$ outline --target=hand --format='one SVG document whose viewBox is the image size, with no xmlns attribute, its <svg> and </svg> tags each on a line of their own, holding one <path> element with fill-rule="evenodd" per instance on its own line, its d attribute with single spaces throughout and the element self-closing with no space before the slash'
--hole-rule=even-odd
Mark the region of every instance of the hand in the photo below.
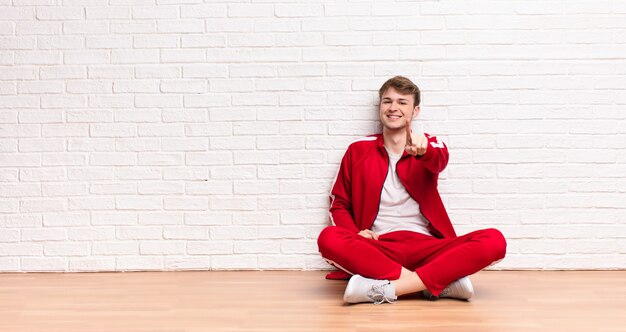
<svg viewBox="0 0 626 332">
<path fill-rule="evenodd" d="M 411 132 L 410 120 L 411 119 L 407 118 L 407 123 L 405 127 L 406 129 L 406 144 L 405 149 L 407 153 L 414 156 L 418 155 L 421 156 L 425 154 L 427 149 L 428 141 L 427 137 L 423 134 L 415 134 Z"/>
<path fill-rule="evenodd" d="M 378 240 L 378 235 L 372 231 L 368 229 L 364 230 L 363 230 L 358 233 L 361 236 L 365 238 L 376 240 Z"/>
</svg>

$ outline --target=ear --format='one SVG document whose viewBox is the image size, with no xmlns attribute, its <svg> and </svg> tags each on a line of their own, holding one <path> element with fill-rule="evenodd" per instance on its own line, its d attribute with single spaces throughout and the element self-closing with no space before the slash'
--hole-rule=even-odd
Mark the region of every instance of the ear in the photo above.
<svg viewBox="0 0 626 332">
<path fill-rule="evenodd" d="M 415 106 L 413 110 L 413 114 L 412 118 L 414 119 L 415 118 L 419 115 L 420 111 L 420 107 L 419 106 Z"/>
</svg>

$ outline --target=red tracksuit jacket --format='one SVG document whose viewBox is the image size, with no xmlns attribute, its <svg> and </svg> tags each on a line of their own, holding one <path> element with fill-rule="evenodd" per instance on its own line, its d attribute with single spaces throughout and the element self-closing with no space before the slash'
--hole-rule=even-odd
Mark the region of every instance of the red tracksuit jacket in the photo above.
<svg viewBox="0 0 626 332">
<path fill-rule="evenodd" d="M 330 216 L 332 224 L 357 232 L 370 228 L 377 217 L 383 186 L 388 172 L 389 158 L 383 143 L 383 134 L 376 134 L 362 139 L 351 144 L 348 148 L 341 162 L 339 171 L 331 192 Z M 435 137 L 426 134 L 429 143 L 426 152 L 423 156 L 412 156 L 404 152 L 396 167 L 396 171 L 401 182 L 411 197 L 419 204 L 421 212 L 429 221 L 429 231 L 436 237 L 440 238 L 457 237 L 437 189 L 438 175 L 447 165 L 449 155 L 446 145 Z"/>
</svg>

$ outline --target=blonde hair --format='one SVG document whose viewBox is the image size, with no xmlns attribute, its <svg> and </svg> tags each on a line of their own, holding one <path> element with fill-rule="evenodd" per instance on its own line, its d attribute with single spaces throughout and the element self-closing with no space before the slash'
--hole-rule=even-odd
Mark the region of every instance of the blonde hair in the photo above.
<svg viewBox="0 0 626 332">
<path fill-rule="evenodd" d="M 420 102 L 420 91 L 417 85 L 416 85 L 409 79 L 403 76 L 396 76 L 389 79 L 383 84 L 379 90 L 379 98 L 382 99 L 382 95 L 390 88 L 393 88 L 399 92 L 403 94 L 410 94 L 414 95 L 414 106 L 419 106 Z"/>
</svg>

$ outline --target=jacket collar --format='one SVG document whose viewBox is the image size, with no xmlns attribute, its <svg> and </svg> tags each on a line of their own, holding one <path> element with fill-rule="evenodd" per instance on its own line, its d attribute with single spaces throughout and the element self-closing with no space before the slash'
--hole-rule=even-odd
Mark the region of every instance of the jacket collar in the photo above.
<svg viewBox="0 0 626 332">
<path fill-rule="evenodd" d="M 377 147 L 382 151 L 386 152 L 384 144 L 384 137 L 382 133 L 378 133 L 380 134 L 375 134 Z M 410 155 L 405 151 L 407 150 L 403 150 L 401 157 L 401 159 L 408 155 Z"/>
</svg>

